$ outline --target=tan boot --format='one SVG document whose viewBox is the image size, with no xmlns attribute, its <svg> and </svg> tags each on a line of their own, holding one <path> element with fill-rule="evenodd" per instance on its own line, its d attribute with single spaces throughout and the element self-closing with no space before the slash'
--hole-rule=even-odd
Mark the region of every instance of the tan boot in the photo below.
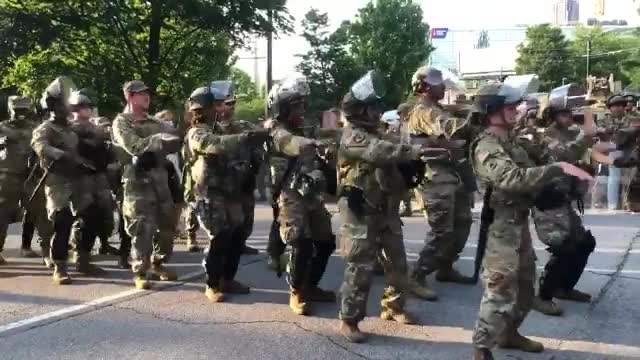
<svg viewBox="0 0 640 360">
<path fill-rule="evenodd" d="M 408 325 L 416 324 L 417 322 L 413 316 L 405 311 L 397 311 L 390 309 L 386 309 L 381 312 L 380 317 L 382 320 L 393 321 L 403 324 Z"/>
<path fill-rule="evenodd" d="M 71 277 L 69 275 L 67 271 L 67 264 L 65 263 L 56 263 L 54 266 L 53 279 L 53 283 L 56 285 L 67 285 L 72 283 Z"/>
<path fill-rule="evenodd" d="M 229 280 L 221 279 L 220 287 L 223 293 L 238 294 L 250 294 L 250 287 L 239 282 L 235 280 Z"/>
<path fill-rule="evenodd" d="M 552 300 L 545 300 L 536 295 L 533 301 L 532 308 L 537 311 L 543 314 L 550 316 L 559 316 L 563 315 L 563 309 Z"/>
<path fill-rule="evenodd" d="M 148 279 L 147 281 L 146 274 L 136 274 L 134 277 L 134 284 L 136 289 L 143 290 L 147 290 L 151 289 L 151 284 Z"/>
<path fill-rule="evenodd" d="M 409 285 L 409 289 L 412 294 L 417 297 L 424 300 L 429 301 L 437 301 L 438 295 L 431 289 L 427 285 L 426 281 L 421 282 L 411 278 Z"/>
<path fill-rule="evenodd" d="M 305 290 L 305 296 L 308 301 L 313 302 L 324 302 L 329 303 L 336 302 L 336 296 L 335 292 L 327 290 L 322 289 L 318 287 L 312 287 Z"/>
<path fill-rule="evenodd" d="M 591 295 L 580 291 L 575 289 L 569 291 L 563 290 L 559 290 L 555 292 L 554 297 L 559 299 L 577 302 L 584 303 L 589 303 L 591 300 Z"/>
<path fill-rule="evenodd" d="M 473 278 L 465 276 L 460 273 L 455 269 L 451 267 L 447 267 L 441 269 L 437 271 L 436 276 L 436 280 L 440 282 L 447 282 L 461 284 L 471 285 L 475 284 Z"/>
<path fill-rule="evenodd" d="M 153 278 L 157 279 L 161 281 L 176 281 L 177 279 L 177 274 L 173 271 L 167 268 L 161 264 L 153 264 L 150 271 Z"/>
<path fill-rule="evenodd" d="M 498 340 L 498 344 L 500 348 L 507 349 L 515 349 L 526 352 L 534 353 L 538 353 L 544 351 L 544 347 L 542 343 L 534 341 L 525 337 L 520 334 L 516 331 L 512 332 Z"/>
<path fill-rule="evenodd" d="M 294 313 L 298 315 L 308 315 L 308 307 L 305 301 L 301 291 L 295 289 L 291 289 L 290 296 L 289 306 Z"/>
<path fill-rule="evenodd" d="M 75 264 L 76 270 L 80 273 L 84 275 L 95 276 L 101 276 L 106 274 L 106 271 L 103 269 L 90 263 L 90 253 L 77 253 L 75 259 Z"/>
<path fill-rule="evenodd" d="M 494 358 L 490 350 L 485 348 L 479 348 L 475 347 L 474 350 L 473 360 L 494 360 Z"/>
<path fill-rule="evenodd" d="M 339 331 L 341 335 L 345 337 L 349 342 L 356 343 L 361 343 L 367 341 L 367 336 L 359 330 L 358 323 L 354 321 L 346 321 L 342 320 L 340 326 Z"/>
<path fill-rule="evenodd" d="M 225 297 L 223 292 L 220 289 L 216 288 L 212 288 L 208 286 L 207 287 L 205 291 L 205 295 L 209 300 L 210 301 L 216 303 L 223 302 Z"/>
</svg>

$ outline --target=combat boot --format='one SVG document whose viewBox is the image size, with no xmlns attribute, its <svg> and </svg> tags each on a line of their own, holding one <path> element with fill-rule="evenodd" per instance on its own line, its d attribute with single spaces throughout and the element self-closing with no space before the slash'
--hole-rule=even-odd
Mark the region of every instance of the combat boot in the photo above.
<svg viewBox="0 0 640 360">
<path fill-rule="evenodd" d="M 563 315 L 563 309 L 557 304 L 552 300 L 545 300 L 536 295 L 533 301 L 532 308 L 537 311 L 543 314 L 550 316 L 559 316 Z"/>
<path fill-rule="evenodd" d="M 476 284 L 472 277 L 465 276 L 452 267 L 446 267 L 438 270 L 436 274 L 436 280 L 440 282 L 447 282 L 461 284 L 471 285 Z"/>
<path fill-rule="evenodd" d="M 349 342 L 356 343 L 361 343 L 367 341 L 367 336 L 361 332 L 358 326 L 358 322 L 352 321 L 342 320 L 340 326 L 339 331 L 341 335 L 345 337 Z"/>
<path fill-rule="evenodd" d="M 380 317 L 382 320 L 393 321 L 397 322 L 401 324 L 409 325 L 416 324 L 417 322 L 414 317 L 410 314 L 403 310 L 399 311 L 391 309 L 385 309 L 380 313 Z"/>
<path fill-rule="evenodd" d="M 220 287 L 223 293 L 238 294 L 250 294 L 250 287 L 239 282 L 235 280 L 229 280 L 221 279 Z"/>
<path fill-rule="evenodd" d="M 513 330 L 506 335 L 501 337 L 498 341 L 499 348 L 508 349 L 515 349 L 526 352 L 534 353 L 538 353 L 544 351 L 544 347 L 542 343 L 534 341 L 523 336 L 519 334 L 517 330 Z"/>
<path fill-rule="evenodd" d="M 475 347 L 474 350 L 473 360 L 494 360 L 492 353 L 489 349 L 483 348 L 479 348 Z"/>
<path fill-rule="evenodd" d="M 305 301 L 301 291 L 294 289 L 290 290 L 290 297 L 289 306 L 294 313 L 298 315 L 308 315 L 308 307 Z"/>
<path fill-rule="evenodd" d="M 2 253 L 0 253 L 0 265 L 5 265 L 7 263 L 3 256 L 2 257 Z"/>
<path fill-rule="evenodd" d="M 335 292 L 329 290 L 325 290 L 320 288 L 316 286 L 317 287 L 311 287 L 305 290 L 305 297 L 308 301 L 313 302 L 322 302 L 331 303 L 336 301 L 336 296 Z"/>
<path fill-rule="evenodd" d="M 128 254 L 120 254 L 119 260 L 118 261 L 118 265 L 121 269 L 125 269 L 126 270 L 131 269 L 131 266 L 129 262 L 129 258 Z"/>
<path fill-rule="evenodd" d="M 134 277 L 134 284 L 136 289 L 143 290 L 147 290 L 151 289 L 151 283 L 147 279 L 146 274 L 136 274 Z"/>
<path fill-rule="evenodd" d="M 67 265 L 68 264 L 60 262 L 62 263 L 55 263 L 54 266 L 53 279 L 53 283 L 56 285 L 66 285 L 71 284 L 72 280 L 67 271 Z"/>
<path fill-rule="evenodd" d="M 153 278 L 162 281 L 176 281 L 177 279 L 177 274 L 173 271 L 165 267 L 161 264 L 155 263 L 157 264 L 153 264 L 150 271 Z"/>
<path fill-rule="evenodd" d="M 255 255 L 259 254 L 259 250 L 246 245 L 243 247 L 242 254 L 247 255 Z"/>
<path fill-rule="evenodd" d="M 558 290 L 554 293 L 554 297 L 559 299 L 566 300 L 583 303 L 589 303 L 591 300 L 591 295 L 580 291 L 575 289 L 573 289 L 568 291 L 564 290 Z"/>
<path fill-rule="evenodd" d="M 205 295 L 209 300 L 210 301 L 216 303 L 223 302 L 225 297 L 223 292 L 218 288 L 214 288 L 207 286 L 205 291 Z"/>
<path fill-rule="evenodd" d="M 84 275 L 94 276 L 98 276 L 106 274 L 105 270 L 93 264 L 91 264 L 90 259 L 89 253 L 77 253 L 75 259 L 75 264 L 76 270 L 80 273 Z"/>
<path fill-rule="evenodd" d="M 98 250 L 98 254 L 101 255 L 119 255 L 119 250 L 116 248 L 110 245 L 107 241 L 103 241 L 100 246 Z"/>
<path fill-rule="evenodd" d="M 189 252 L 201 252 L 202 249 L 198 246 L 197 241 L 196 234 L 188 234 L 187 241 L 187 248 Z"/>
<path fill-rule="evenodd" d="M 21 248 L 20 251 L 20 256 L 24 258 L 36 258 L 40 256 L 34 251 L 30 248 Z"/>
<path fill-rule="evenodd" d="M 417 297 L 424 300 L 429 301 L 437 301 L 438 297 L 436 293 L 428 287 L 425 280 L 419 281 L 415 279 L 411 279 L 409 283 L 409 289 L 412 294 Z"/>
</svg>

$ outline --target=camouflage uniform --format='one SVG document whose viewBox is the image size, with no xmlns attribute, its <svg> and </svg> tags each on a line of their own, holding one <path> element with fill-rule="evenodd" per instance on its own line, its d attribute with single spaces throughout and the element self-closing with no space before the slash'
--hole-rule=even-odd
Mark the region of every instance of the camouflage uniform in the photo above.
<svg viewBox="0 0 640 360">
<path fill-rule="evenodd" d="M 141 120 L 134 120 L 132 113 L 121 113 L 114 119 L 112 132 L 113 144 L 124 151 L 118 151 L 119 162 L 123 165 L 123 196 L 122 209 L 126 230 L 132 240 L 132 269 L 137 279 L 144 278 L 150 268 L 155 273 L 165 272 L 161 264 L 167 261 L 173 250 L 173 243 L 176 227 L 175 205 L 171 193 L 166 165 L 166 155 L 178 151 L 180 146 L 179 137 L 173 136 L 175 129 L 154 118 L 148 116 Z M 143 165 L 141 161 L 148 162 L 148 165 Z M 174 278 L 172 273 L 167 278 Z"/>
<path fill-rule="evenodd" d="M 20 205 L 29 195 L 24 194 L 23 185 L 29 174 L 29 158 L 32 152 L 30 144 L 33 127 L 26 119 L 19 119 L 12 116 L 11 120 L 0 122 L 0 264 L 4 263 L 1 253 L 3 252 L 9 224 L 19 221 L 21 216 Z M 31 105 L 27 98 L 10 97 L 9 102 L 9 109 L 15 108 L 17 103 L 27 101 Z"/>
<path fill-rule="evenodd" d="M 344 321 L 357 323 L 365 317 L 367 300 L 372 278 L 374 260 L 378 251 L 384 250 L 385 279 L 386 286 L 381 303 L 383 313 L 403 313 L 405 299 L 404 294 L 407 287 L 407 263 L 402 234 L 402 224 L 398 212 L 400 199 L 407 190 L 405 180 L 398 171 L 397 163 L 420 159 L 420 146 L 394 144 L 381 139 L 380 135 L 349 124 L 344 130 L 338 154 L 339 185 L 341 194 L 338 205 L 342 222 L 339 233 L 341 238 L 351 242 L 351 249 L 346 259 L 347 263 L 341 292 L 342 296 L 339 317 Z"/>
<path fill-rule="evenodd" d="M 421 187 L 422 195 L 430 229 L 427 235 L 425 246 L 420 253 L 413 276 L 420 283 L 424 283 L 424 278 L 435 270 L 442 270 L 451 274 L 453 264 L 466 244 L 472 223 L 471 210 L 475 188 L 475 183 L 469 163 L 465 156 L 457 161 L 445 160 L 432 160 L 427 162 L 431 170 Z M 412 111 L 409 116 L 409 129 L 415 142 L 422 138 L 444 136 L 448 139 L 457 139 L 466 140 L 468 145 L 471 137 L 468 125 L 463 120 L 449 117 L 441 106 L 424 98 Z"/>
<path fill-rule="evenodd" d="M 542 211 L 538 209 L 534 210 L 533 217 L 538 238 L 547 246 L 551 256 L 540 278 L 540 297 L 546 301 L 550 301 L 558 291 L 571 292 L 581 276 L 587 263 L 588 257 L 595 247 L 595 239 L 584 227 L 580 217 L 573 208 L 572 203 L 576 197 L 581 197 L 587 190 L 587 185 L 579 183 L 569 178 L 564 178 L 554 182 L 553 187 L 558 194 L 569 194 L 561 206 Z M 547 163 L 562 161 L 577 164 L 589 155 L 588 151 L 593 142 L 591 136 L 583 136 L 578 128 L 564 128 L 555 123 L 545 131 L 542 141 L 542 148 L 546 150 L 543 156 Z"/>
<path fill-rule="evenodd" d="M 521 324 L 530 310 L 534 295 L 535 266 L 533 249 L 528 224 L 528 218 L 533 199 L 532 194 L 548 183 L 563 176 L 562 168 L 555 165 L 536 167 L 514 137 L 498 135 L 486 130 L 473 142 L 471 154 L 474 168 L 478 177 L 484 185 L 493 189 L 490 205 L 494 212 L 494 219 L 489 228 L 486 252 L 483 264 L 484 270 L 482 276 L 485 288 L 473 337 L 473 343 L 478 348 L 492 349 L 501 335 L 514 333 Z"/>
</svg>

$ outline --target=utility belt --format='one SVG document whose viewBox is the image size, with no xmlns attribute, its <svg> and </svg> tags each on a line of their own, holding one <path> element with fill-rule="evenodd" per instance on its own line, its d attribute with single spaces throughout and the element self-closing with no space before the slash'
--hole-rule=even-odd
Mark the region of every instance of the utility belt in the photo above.
<svg viewBox="0 0 640 360">
<path fill-rule="evenodd" d="M 345 186 L 340 189 L 339 196 L 346 198 L 348 206 L 355 215 L 359 216 L 363 216 L 371 214 L 385 214 L 389 209 L 389 205 L 388 201 L 381 201 L 376 204 L 372 204 L 367 198 L 363 190 L 359 188 L 351 186 Z M 389 194 L 384 193 L 379 199 L 389 199 Z"/>
<path fill-rule="evenodd" d="M 286 181 L 285 184 L 285 188 L 298 192 L 301 196 L 306 197 L 322 194 L 322 193 L 326 192 L 327 186 L 327 182 L 324 173 L 320 170 L 315 170 L 308 173 L 302 173 L 298 171 L 294 171 Z"/>
<path fill-rule="evenodd" d="M 435 150 L 423 158 L 430 164 L 438 164 L 447 165 L 456 164 L 466 158 L 466 140 L 454 139 L 448 139 L 442 135 L 438 136 L 421 134 L 419 135 L 411 135 L 411 143 L 417 145 L 421 145 Z"/>
</svg>

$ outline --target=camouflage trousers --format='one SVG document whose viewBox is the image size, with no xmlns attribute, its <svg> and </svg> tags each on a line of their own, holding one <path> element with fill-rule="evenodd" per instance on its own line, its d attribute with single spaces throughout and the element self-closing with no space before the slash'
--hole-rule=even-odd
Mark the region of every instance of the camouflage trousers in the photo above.
<svg viewBox="0 0 640 360">
<path fill-rule="evenodd" d="M 535 258 L 528 226 L 528 217 L 525 211 L 514 215 L 514 211 L 504 212 L 497 210 L 495 219 L 489 228 L 486 252 L 482 277 L 485 287 L 473 336 L 473 343 L 476 347 L 492 349 L 501 335 L 507 334 L 518 329 L 531 309 L 534 296 L 535 266 Z"/>
<path fill-rule="evenodd" d="M 37 233 L 39 243 L 43 250 L 43 256 L 49 256 L 48 253 L 49 252 L 51 239 L 54 233 L 53 225 L 48 216 L 46 205 L 46 200 L 44 188 L 41 188 L 35 195 L 32 201 L 27 206 L 25 210 L 25 219 L 22 220 L 28 223 L 32 223 Z M 29 187 L 26 192 L 29 197 L 34 189 Z M 30 242 L 33 235 L 33 231 L 29 234 L 23 234 L 23 236 L 30 236 L 29 240 Z"/>
<path fill-rule="evenodd" d="M 210 191 L 208 199 L 198 200 L 189 205 L 193 208 L 201 227 L 206 231 L 210 242 L 208 251 L 203 262 L 207 277 L 207 285 L 212 288 L 218 288 L 222 279 L 233 280 L 237 272 L 242 251 L 245 241 L 243 227 L 245 219 L 242 203 L 239 199 Z"/>
<path fill-rule="evenodd" d="M 17 175 L 1 173 L 0 176 L 0 253 L 4 250 L 8 227 L 11 224 L 19 221 L 21 215 L 20 212 L 20 203 L 23 192 L 23 177 Z"/>
<path fill-rule="evenodd" d="M 130 178 L 124 177 L 123 184 L 123 196 L 122 211 L 125 222 L 126 231 L 131 238 L 132 244 L 131 258 L 132 272 L 142 275 L 154 264 L 160 264 L 168 261 L 173 251 L 173 245 L 178 219 L 176 207 L 169 189 L 167 175 L 163 169 L 154 169 L 143 176 L 138 176 Z"/>
<path fill-rule="evenodd" d="M 342 197 L 338 202 L 341 220 L 339 235 L 342 241 L 347 241 L 351 243 L 350 249 L 346 259 L 346 265 L 343 283 L 341 287 L 341 300 L 339 316 L 341 320 L 361 321 L 366 315 L 366 307 L 373 275 L 374 262 L 377 255 L 381 250 L 384 258 L 383 262 L 385 277 L 385 287 L 381 302 L 382 310 L 402 311 L 405 303 L 405 291 L 408 286 L 406 254 L 403 241 L 402 224 L 398 214 L 399 200 L 391 200 L 387 210 L 381 213 L 369 214 L 361 216 L 354 213 L 351 209 L 346 198 Z"/>
<path fill-rule="evenodd" d="M 438 269 L 449 267 L 456 261 L 460 253 L 464 248 L 468 238 L 472 221 L 471 213 L 472 195 L 460 184 L 443 183 L 445 184 L 429 183 L 421 190 L 430 230 L 427 234 L 424 248 L 420 252 L 413 275 L 418 279 L 423 278 Z"/>
<path fill-rule="evenodd" d="M 70 242 L 74 247 L 77 252 L 90 253 L 94 245 L 96 236 L 108 238 L 112 234 L 115 224 L 113 215 L 116 205 L 112 195 L 106 174 L 92 174 L 84 177 L 83 182 L 88 204 L 87 208 L 82 212 L 80 221 L 75 221 L 72 229 Z"/>
</svg>

